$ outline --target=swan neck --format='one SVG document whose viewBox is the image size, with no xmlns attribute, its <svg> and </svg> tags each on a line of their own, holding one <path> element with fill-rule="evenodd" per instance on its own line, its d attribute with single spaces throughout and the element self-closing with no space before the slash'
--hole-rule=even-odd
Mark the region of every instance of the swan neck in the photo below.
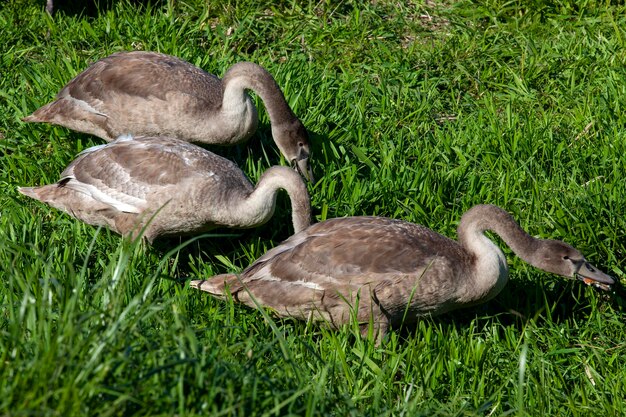
<svg viewBox="0 0 626 417">
<path fill-rule="evenodd" d="M 483 234 L 488 230 L 498 235 L 515 254 L 525 261 L 535 266 L 532 260 L 538 245 L 539 241 L 528 234 L 521 228 L 509 213 L 498 207 L 490 205 L 481 205 L 474 207 L 466 212 L 463 216 L 458 228 L 458 234 L 459 242 L 469 251 L 476 255 L 481 251 L 485 251 L 484 245 L 486 241 L 490 242 L 493 246 L 497 247 L 494 243 Z"/>
<path fill-rule="evenodd" d="M 292 220 L 295 234 L 308 227 L 311 222 L 311 215 L 310 198 L 305 184 L 299 174 L 290 168 L 279 166 L 274 166 L 267 170 L 260 178 L 255 188 L 249 196 L 247 200 L 248 210 L 252 213 L 256 212 L 262 220 L 261 223 L 266 222 L 273 214 L 278 191 L 282 189 L 286 191 L 290 198 L 292 211 Z"/>
<path fill-rule="evenodd" d="M 249 62 L 241 62 L 234 65 L 228 70 L 223 79 L 224 97 L 224 105 L 232 101 L 234 102 L 241 99 L 245 94 L 245 90 L 251 90 L 257 94 L 262 100 L 266 108 L 272 125 L 279 125 L 293 122 L 296 117 L 287 103 L 283 94 L 280 88 L 270 73 L 260 66 Z"/>
</svg>

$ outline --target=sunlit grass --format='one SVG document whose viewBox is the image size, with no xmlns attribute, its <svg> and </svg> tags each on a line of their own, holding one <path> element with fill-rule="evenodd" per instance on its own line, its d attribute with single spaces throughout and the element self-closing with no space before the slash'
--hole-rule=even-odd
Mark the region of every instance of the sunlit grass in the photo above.
<svg viewBox="0 0 626 417">
<path fill-rule="evenodd" d="M 593 264 L 621 278 L 624 274 L 626 220 L 626 116 L 626 23 L 624 6 L 559 2 L 462 1 L 431 6 L 408 2 L 284 2 L 162 1 L 146 5 L 124 1 L 105 2 L 86 13 L 69 0 L 52 18 L 43 11 L 44 1 L 12 0 L 0 6 L 0 216 L 0 415 L 306 415 L 377 416 L 626 415 L 626 331 L 623 292 L 605 296 L 577 283 L 539 272 L 509 255 L 512 281 L 498 297 L 486 305 L 418 323 L 415 327 L 391 333 L 379 347 L 359 337 L 357 325 L 333 331 L 310 324 L 283 320 L 186 288 L 188 279 L 241 269 L 290 234 L 289 204 L 283 195 L 275 216 L 266 226 L 250 231 L 224 231 L 192 241 L 173 239 L 148 247 L 127 242 L 110 232 L 85 225 L 60 212 L 18 195 L 16 186 L 52 183 L 77 153 L 100 140 L 59 127 L 23 124 L 19 119 L 51 100 L 64 84 L 93 61 L 119 50 L 156 50 L 178 56 L 220 76 L 235 62 L 248 59 L 266 67 L 277 79 L 293 108 L 312 134 L 316 183 L 309 186 L 316 220 L 349 215 L 382 215 L 424 224 L 453 238 L 461 213 L 478 202 L 504 206 L 533 235 L 564 240 L 580 249 Z M 248 146 L 216 150 L 237 161 L 253 181 L 281 158 L 273 143 L 265 111 L 259 105 L 262 125 Z"/>
</svg>

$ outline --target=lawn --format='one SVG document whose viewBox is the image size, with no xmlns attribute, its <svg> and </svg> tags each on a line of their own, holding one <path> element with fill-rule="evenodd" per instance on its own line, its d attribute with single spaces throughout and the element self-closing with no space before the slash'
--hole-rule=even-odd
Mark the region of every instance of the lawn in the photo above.
<svg viewBox="0 0 626 417">
<path fill-rule="evenodd" d="M 315 220 L 354 215 L 380 215 L 423 224 L 451 238 L 463 212 L 477 203 L 503 206 L 533 236 L 565 240 L 582 251 L 590 262 L 625 282 L 626 221 L 626 7 L 611 2 L 470 0 L 438 2 L 352 1 L 292 2 L 174 0 L 143 3 L 121 0 L 100 3 L 57 0 L 57 12 L 51 17 L 44 12 L 44 0 L 7 0 L 0 5 L 0 313 L 0 416 L 133 416 L 138 415 L 311 416 L 626 416 L 626 301 L 621 287 L 609 294 L 537 270 L 521 262 L 496 238 L 508 257 L 512 279 L 500 295 L 484 305 L 421 321 L 417 326 L 392 332 L 378 345 L 360 337 L 356 323 L 335 332 L 312 324 L 277 318 L 188 288 L 189 280 L 240 270 L 292 233 L 288 199 L 281 194 L 275 216 L 267 225 L 251 231 L 222 230 L 192 239 L 166 239 L 151 247 L 124 240 L 107 230 L 94 228 L 19 194 L 16 187 L 53 183 L 78 152 L 102 140 L 59 127 L 23 123 L 19 119 L 51 100 L 60 88 L 90 63 L 119 50 L 153 50 L 175 55 L 220 76 L 235 62 L 249 59 L 269 69 L 312 136 L 315 183 L 309 185 Z M 236 161 L 254 182 L 269 165 L 285 164 L 272 140 L 267 114 L 256 96 L 261 120 L 260 129 L 247 146 L 211 149 Z"/>
</svg>

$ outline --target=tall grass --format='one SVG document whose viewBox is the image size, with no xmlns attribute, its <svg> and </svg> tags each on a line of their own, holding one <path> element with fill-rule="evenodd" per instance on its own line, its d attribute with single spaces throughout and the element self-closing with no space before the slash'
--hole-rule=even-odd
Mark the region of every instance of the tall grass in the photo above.
<svg viewBox="0 0 626 417">
<path fill-rule="evenodd" d="M 81 2 L 57 1 L 58 11 L 52 18 L 43 11 L 44 1 L 10 0 L 0 6 L 0 226 L 0 415 L 176 415 L 305 416 L 626 415 L 626 356 L 623 291 L 603 296 L 587 286 L 536 271 L 510 255 L 511 281 L 502 294 L 486 305 L 423 321 L 414 327 L 391 333 L 379 347 L 360 337 L 356 325 L 335 332 L 214 299 L 186 287 L 187 280 L 242 268 L 290 234 L 289 206 L 283 197 L 270 224 L 250 232 L 223 231 L 193 240 L 167 240 L 151 248 L 134 244 L 18 195 L 16 186 L 52 183 L 78 152 L 100 140 L 53 126 L 23 124 L 19 119 L 50 100 L 65 83 L 93 61 L 119 50 L 145 49 L 173 54 L 221 76 L 232 63 L 242 60 L 256 61 L 273 73 L 295 111 L 312 134 L 316 183 L 309 186 L 316 219 L 363 214 L 388 216 L 421 223 L 453 238 L 461 213 L 475 204 L 487 202 L 507 208 L 532 235 L 565 240 L 585 253 L 590 261 L 617 277 L 624 276 L 626 192 L 626 115 L 626 15 L 621 4 L 564 1 L 356 2 L 232 2 L 191 0 L 144 3 L 121 0 L 81 9 Z M 237 161 L 253 180 L 281 158 L 272 141 L 266 113 L 260 109 L 262 126 L 248 146 L 215 150 Z"/>
</svg>

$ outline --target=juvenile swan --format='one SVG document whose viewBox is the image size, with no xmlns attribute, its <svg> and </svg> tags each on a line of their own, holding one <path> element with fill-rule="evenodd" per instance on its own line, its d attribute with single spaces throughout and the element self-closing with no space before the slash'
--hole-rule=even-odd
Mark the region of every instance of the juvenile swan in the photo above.
<svg viewBox="0 0 626 417">
<path fill-rule="evenodd" d="M 502 290 L 508 279 L 507 262 L 501 250 L 483 233 L 487 230 L 495 232 L 523 260 L 540 269 L 567 277 L 576 277 L 588 284 L 607 290 L 615 283 L 614 279 L 590 265 L 579 251 L 561 241 L 536 239 L 524 232 L 507 212 L 493 205 L 477 205 L 464 214 L 458 227 L 458 243 L 422 226 L 402 221 L 376 217 L 337 218 L 313 225 L 269 251 L 241 273 L 219 275 L 206 280 L 191 281 L 191 286 L 222 298 L 229 291 L 235 300 L 254 307 L 255 301 L 274 310 L 278 316 L 327 322 L 333 328 L 348 322 L 354 314 L 366 333 L 370 318 L 379 337 L 391 327 L 416 322 L 420 316 L 440 314 L 485 302 L 494 297 Z"/>
<path fill-rule="evenodd" d="M 63 172 L 58 183 L 39 187 L 22 187 L 18 190 L 23 194 L 48 204 L 92 225 L 105 226 L 120 234 L 136 236 L 143 230 L 143 236 L 150 242 L 160 236 L 199 233 L 218 227 L 250 228 L 266 223 L 273 214 L 278 190 L 285 189 L 291 198 L 293 227 L 296 233 L 310 225 L 310 203 L 306 185 L 296 172 L 286 167 L 275 166 L 264 172 L 255 188 L 239 168 L 232 162 L 195 145 L 171 138 L 125 136 L 107 144 L 90 148 L 81 153 Z"/>
<path fill-rule="evenodd" d="M 258 65 L 248 62 L 237 63 L 226 72 L 222 80 L 176 57 L 153 52 L 135 51 L 116 53 L 97 61 L 69 82 L 57 95 L 57 99 L 22 119 L 27 122 L 47 122 L 98 136 L 109 142 L 124 134 L 152 136 L 170 136 L 186 141 L 222 145 L 232 145 L 246 141 L 256 131 L 258 123 L 257 110 L 245 90 L 252 90 L 262 98 L 269 115 L 273 138 L 282 153 L 290 163 L 294 164 L 305 178 L 311 179 L 311 172 L 308 164 L 309 150 L 308 135 L 303 125 L 288 105 L 281 90 L 269 72 Z"/>
</svg>

